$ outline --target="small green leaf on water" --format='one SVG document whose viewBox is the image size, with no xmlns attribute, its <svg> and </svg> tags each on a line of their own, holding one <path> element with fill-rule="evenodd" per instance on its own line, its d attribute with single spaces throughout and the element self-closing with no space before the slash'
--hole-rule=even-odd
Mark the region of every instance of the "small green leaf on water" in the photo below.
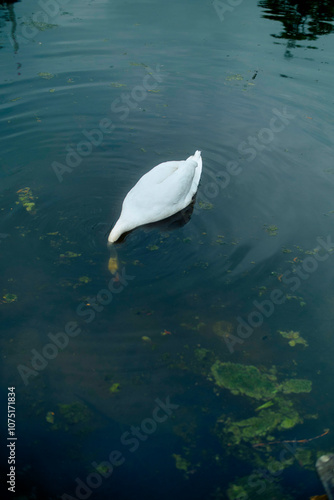
<svg viewBox="0 0 334 500">
<path fill-rule="evenodd" d="M 278 231 L 278 227 L 274 225 L 269 225 L 265 224 L 264 227 L 265 231 L 271 236 L 276 236 Z"/>
<path fill-rule="evenodd" d="M 109 392 L 113 394 L 119 392 L 120 390 L 120 384 L 118 383 L 113 383 L 111 387 L 109 388 Z"/>
<path fill-rule="evenodd" d="M 273 405 L 274 404 L 271 400 L 267 402 L 260 406 L 255 409 L 255 411 L 258 411 L 269 407 Z"/>
<path fill-rule="evenodd" d="M 60 257 L 63 258 L 75 258 L 81 256 L 81 254 L 70 251 L 65 252 L 64 254 L 60 254 Z"/>
<path fill-rule="evenodd" d="M 140 148 L 141 151 L 145 153 L 147 151 L 143 148 Z"/>
<path fill-rule="evenodd" d="M 155 251 L 159 249 L 160 248 L 156 245 L 150 245 L 146 247 L 147 249 L 151 251 Z"/>
<path fill-rule="evenodd" d="M 125 87 L 126 85 L 127 84 L 123 84 L 118 82 L 111 82 L 110 86 L 111 84 L 111 86 L 116 88 Z"/>
<path fill-rule="evenodd" d="M 233 74 L 225 78 L 228 81 L 232 81 L 236 80 L 238 81 L 243 80 L 243 76 L 239 74 Z"/>
<path fill-rule="evenodd" d="M 54 78 L 55 75 L 47 72 L 42 72 L 38 73 L 38 76 L 44 79 L 50 79 Z"/>
<path fill-rule="evenodd" d="M 51 93 L 55 92 L 55 89 L 50 89 L 49 92 Z"/>
<path fill-rule="evenodd" d="M 50 411 L 48 413 L 47 411 L 46 420 L 47 422 L 53 424 L 54 422 L 54 414 L 55 416 L 54 412 Z"/>
<path fill-rule="evenodd" d="M 92 279 L 86 276 L 83 276 L 79 278 L 79 281 L 83 283 L 90 283 L 88 282 L 92 281 Z"/>
<path fill-rule="evenodd" d="M 22 99 L 22 97 L 18 97 L 10 100 L 12 101 L 10 102 L 14 102 L 18 100 Z"/>
<path fill-rule="evenodd" d="M 35 199 L 30 188 L 28 186 L 17 191 L 19 201 L 28 212 L 33 212 L 35 208 L 35 202 L 34 204 Z"/>
<path fill-rule="evenodd" d="M 211 210 L 213 208 L 213 204 L 209 202 L 205 202 L 199 201 L 199 203 L 198 204 L 201 209 L 206 210 Z"/>
</svg>

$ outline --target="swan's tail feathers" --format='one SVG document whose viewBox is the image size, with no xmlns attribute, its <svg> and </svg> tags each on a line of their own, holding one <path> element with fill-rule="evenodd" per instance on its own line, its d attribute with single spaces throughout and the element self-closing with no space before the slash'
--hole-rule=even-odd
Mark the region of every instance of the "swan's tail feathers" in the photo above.
<svg viewBox="0 0 334 500">
<path fill-rule="evenodd" d="M 202 164 L 201 151 L 197 150 L 194 155 L 192 155 L 185 161 L 191 160 L 189 159 L 195 160 L 200 168 L 200 169 L 202 168 Z"/>
<path fill-rule="evenodd" d="M 194 155 L 189 158 L 189 159 L 193 159 L 197 164 L 195 171 L 195 174 L 193 180 L 192 188 L 193 194 L 195 194 L 197 190 L 201 176 L 202 170 L 202 162 L 201 151 L 197 150 Z"/>
</svg>

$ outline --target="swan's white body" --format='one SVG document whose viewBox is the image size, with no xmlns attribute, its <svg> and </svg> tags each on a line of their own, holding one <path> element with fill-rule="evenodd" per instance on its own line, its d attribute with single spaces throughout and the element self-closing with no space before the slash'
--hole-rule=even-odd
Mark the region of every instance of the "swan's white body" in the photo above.
<svg viewBox="0 0 334 500">
<path fill-rule="evenodd" d="M 108 238 L 108 243 L 114 243 L 124 233 L 144 224 L 155 222 L 166 218 L 177 213 L 187 207 L 191 202 L 197 190 L 201 175 L 202 169 L 202 160 L 200 151 L 196 151 L 194 155 L 183 161 L 172 161 L 161 163 L 142 176 L 139 180 L 126 196 L 123 202 L 121 214 L 115 225 L 111 231 Z"/>
</svg>

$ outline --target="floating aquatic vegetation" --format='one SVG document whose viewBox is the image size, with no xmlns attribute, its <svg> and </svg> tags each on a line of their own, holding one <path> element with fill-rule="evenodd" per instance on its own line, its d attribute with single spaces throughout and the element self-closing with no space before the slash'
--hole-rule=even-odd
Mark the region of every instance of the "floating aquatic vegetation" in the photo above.
<svg viewBox="0 0 334 500">
<path fill-rule="evenodd" d="M 49 79 L 47 80 L 54 78 L 55 75 L 48 72 L 40 72 L 39 71 L 38 76 L 44 79 Z"/>
<path fill-rule="evenodd" d="M 273 402 L 273 409 L 261 409 L 257 416 L 252 417 L 238 421 L 234 421 L 230 418 L 225 419 L 223 416 L 218 420 L 217 425 L 223 424 L 222 432 L 228 437 L 230 444 L 237 445 L 242 441 L 249 442 L 253 444 L 258 442 L 259 438 L 266 438 L 269 442 L 274 439 L 271 434 L 273 431 L 291 429 L 296 425 L 304 421 L 294 407 L 292 402 L 281 397 L 277 397 Z"/>
<path fill-rule="evenodd" d="M 87 406 L 82 403 L 78 402 L 67 404 L 58 404 L 59 412 L 67 424 L 73 425 L 81 423 L 85 423 L 89 421 L 91 416 L 90 412 Z"/>
<path fill-rule="evenodd" d="M 275 225 L 269 225 L 265 224 L 264 227 L 265 231 L 271 236 L 276 236 L 278 231 L 278 227 Z"/>
<path fill-rule="evenodd" d="M 60 258 L 73 258 L 80 257 L 81 255 L 81 253 L 77 253 L 70 251 L 66 251 L 65 253 L 61 254 L 60 253 Z"/>
<path fill-rule="evenodd" d="M 113 470 L 111 468 L 111 465 L 108 465 L 108 463 L 105 465 L 102 464 L 104 463 L 101 463 L 97 465 L 94 465 L 94 470 L 95 470 L 100 473 L 103 477 L 110 477 L 108 476 L 112 473 L 109 471 Z"/>
<path fill-rule="evenodd" d="M 79 282 L 86 284 L 92 281 L 92 279 L 86 276 L 83 276 L 79 278 Z"/>
<path fill-rule="evenodd" d="M 54 417 L 55 413 L 51 411 L 48 411 L 46 417 L 46 421 L 49 423 L 54 424 Z"/>
<path fill-rule="evenodd" d="M 310 380 L 304 379 L 291 379 L 284 381 L 281 386 L 283 394 L 296 393 L 307 393 L 311 392 L 312 388 L 312 383 Z"/>
<path fill-rule="evenodd" d="M 199 201 L 198 205 L 200 209 L 205 210 L 209 210 L 213 209 L 214 205 L 212 203 L 208 202 Z"/>
<path fill-rule="evenodd" d="M 11 303 L 16 301 L 18 297 L 17 296 L 16 294 L 8 293 L 4 295 L 3 294 L 2 301 L 4 303 Z"/>
<path fill-rule="evenodd" d="M 233 324 L 227 321 L 223 320 L 221 321 L 215 322 L 213 326 L 213 332 L 219 337 L 223 339 L 228 338 L 232 334 L 234 329 Z"/>
<path fill-rule="evenodd" d="M 162 337 L 163 336 L 172 335 L 172 332 L 165 329 L 161 332 Z"/>
<path fill-rule="evenodd" d="M 17 204 L 21 203 L 24 208 L 29 212 L 34 213 L 35 209 L 35 199 L 30 188 L 28 186 L 17 191 L 18 196 L 19 200 L 20 201 L 16 202 Z"/>
<path fill-rule="evenodd" d="M 305 346 L 305 347 L 309 347 L 307 342 L 304 338 L 300 336 L 300 333 L 296 331 L 292 331 L 292 330 L 287 332 L 278 330 L 278 333 L 284 338 L 290 339 L 289 340 L 288 344 L 292 347 L 293 347 L 297 344 L 301 344 Z"/>
<path fill-rule="evenodd" d="M 274 468 L 278 461 L 275 461 L 275 465 L 271 462 L 272 468 L 266 464 L 260 469 L 254 471 L 252 475 L 248 475 L 238 480 L 233 484 L 230 484 L 227 493 L 228 500 L 266 500 L 270 499 L 281 500 L 294 500 L 291 496 L 286 494 L 286 491 L 283 492 L 281 487 L 274 480 L 277 475 L 276 472 L 281 469 Z M 225 495 L 220 498 L 225 499 Z"/>
<path fill-rule="evenodd" d="M 199 347 L 194 350 L 194 354 L 196 359 L 200 362 L 206 361 L 212 358 L 212 351 L 209 351 L 211 350 L 205 348 Z"/>
<path fill-rule="evenodd" d="M 295 300 L 299 301 L 299 305 L 302 307 L 303 307 L 307 304 L 306 303 L 303 298 L 304 297 L 299 296 L 295 296 L 288 294 L 285 295 L 285 296 L 287 300 L 291 300 L 295 299 Z"/>
<path fill-rule="evenodd" d="M 234 74 L 227 76 L 225 79 L 225 80 L 230 81 L 240 81 L 244 79 L 244 77 L 240 74 Z"/>
<path fill-rule="evenodd" d="M 177 469 L 183 471 L 187 474 L 191 465 L 187 460 L 180 455 L 178 454 L 173 454 L 173 458 L 175 459 L 175 464 Z"/>
<path fill-rule="evenodd" d="M 44 31 L 48 29 L 52 29 L 53 28 L 58 27 L 58 25 L 50 23 L 35 21 L 33 19 L 29 19 L 29 20 L 22 23 L 28 26 L 37 28 L 40 31 Z"/>
<path fill-rule="evenodd" d="M 150 337 L 146 336 L 142 336 L 141 339 L 143 342 L 147 343 L 151 343 L 152 341 Z"/>
<path fill-rule="evenodd" d="M 261 373 L 259 369 L 251 365 L 245 365 L 234 363 L 216 361 L 211 367 L 211 374 L 213 375 L 215 383 L 220 387 L 228 389 L 235 395 L 245 395 L 257 399 L 273 399 L 277 394 L 281 392 L 285 394 L 294 393 L 309 393 L 312 389 L 312 382 L 306 379 L 300 379 L 292 378 L 279 383 L 274 373 Z M 259 410 L 270 407 L 269 403 L 266 403 L 256 409 Z"/>
<path fill-rule="evenodd" d="M 201 321 L 200 321 L 195 325 L 196 324 L 185 323 L 185 322 L 180 324 L 183 328 L 194 331 L 198 331 L 199 330 L 204 326 L 205 326 L 205 323 Z M 195 320 L 199 319 L 200 318 L 196 317 Z"/>
<path fill-rule="evenodd" d="M 113 87 L 117 88 L 126 87 L 126 84 L 124 84 L 117 82 L 112 82 L 109 84 Z"/>
<path fill-rule="evenodd" d="M 120 384 L 118 383 L 113 383 L 109 389 L 109 392 L 112 394 L 118 393 L 120 390 Z"/>
<path fill-rule="evenodd" d="M 227 495 L 229 500 L 234 500 L 247 499 L 248 497 L 248 495 L 246 491 L 243 486 L 235 484 L 233 484 L 228 488 L 227 493 Z"/>
<path fill-rule="evenodd" d="M 274 404 L 272 400 L 270 400 L 256 408 L 255 411 L 258 411 L 269 407 L 273 405 Z"/>
<path fill-rule="evenodd" d="M 246 395 L 258 399 L 272 398 L 277 392 L 278 383 L 276 383 L 276 378 L 274 375 L 266 374 L 262 374 L 259 369 L 251 365 L 245 365 L 234 363 L 216 361 L 211 368 L 211 374 L 213 375 L 215 382 L 219 387 L 223 387 L 230 390 L 234 394 Z"/>
<path fill-rule="evenodd" d="M 151 251 L 155 251 L 159 249 L 160 248 L 156 245 L 150 245 L 146 247 L 147 249 Z"/>
</svg>

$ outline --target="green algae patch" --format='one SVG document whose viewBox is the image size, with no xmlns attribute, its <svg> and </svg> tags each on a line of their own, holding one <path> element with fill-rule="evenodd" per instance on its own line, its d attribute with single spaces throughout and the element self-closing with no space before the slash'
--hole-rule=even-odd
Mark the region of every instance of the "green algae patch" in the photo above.
<svg viewBox="0 0 334 500">
<path fill-rule="evenodd" d="M 212 359 L 212 351 L 209 351 L 211 350 L 205 348 L 199 347 L 194 350 L 195 359 L 199 362 L 201 363 L 206 362 L 211 359 Z"/>
<path fill-rule="evenodd" d="M 276 236 L 278 232 L 278 227 L 275 225 L 269 225 L 265 224 L 264 227 L 265 231 L 271 236 Z"/>
<path fill-rule="evenodd" d="M 200 209 L 205 210 L 212 210 L 214 206 L 212 203 L 208 202 L 199 201 L 198 205 Z"/>
<path fill-rule="evenodd" d="M 109 389 L 109 392 L 112 394 L 118 393 L 120 390 L 120 384 L 118 383 L 113 383 Z"/>
<path fill-rule="evenodd" d="M 49 411 L 48 413 L 47 411 L 46 417 L 46 421 L 51 424 L 54 424 L 54 417 L 55 413 L 51 411 Z"/>
<path fill-rule="evenodd" d="M 18 204 L 21 203 L 21 204 L 26 210 L 27 211 L 31 213 L 35 213 L 35 198 L 32 193 L 31 189 L 28 186 L 17 191 L 19 201 L 15 202 Z"/>
<path fill-rule="evenodd" d="M 8 294 L 3 295 L 2 300 L 3 303 L 11 303 L 16 301 L 18 297 L 17 296 L 16 294 L 6 293 Z"/>
<path fill-rule="evenodd" d="M 181 455 L 177 454 L 173 454 L 173 458 L 175 459 L 175 465 L 177 469 L 182 471 L 186 473 L 187 474 L 189 470 L 189 468 L 191 464 L 184 458 Z"/>
<path fill-rule="evenodd" d="M 312 388 L 312 383 L 310 380 L 304 379 L 290 379 L 288 380 L 287 380 L 282 383 L 281 388 L 282 392 L 286 394 L 293 393 L 307 393 L 311 392 Z"/>
<path fill-rule="evenodd" d="M 79 402 L 75 402 L 70 404 L 58 404 L 59 412 L 67 424 L 72 425 L 83 423 L 87 423 L 90 419 L 91 414 L 87 406 Z"/>
<path fill-rule="evenodd" d="M 276 429 L 279 423 L 279 416 L 272 411 L 267 411 L 257 416 L 235 422 L 227 420 L 225 424 L 226 426 L 224 432 L 230 435 L 230 441 L 235 445 L 239 444 L 242 441 L 251 442 L 262 437 L 264 437 Z"/>
<path fill-rule="evenodd" d="M 225 421 L 223 417 L 217 421 L 219 424 L 223 423 L 223 434 L 227 435 L 229 440 L 230 444 L 237 445 L 243 441 L 255 444 L 262 439 L 272 440 L 271 434 L 278 430 L 280 431 L 293 428 L 296 425 L 304 421 L 295 409 L 292 402 L 281 397 L 278 397 L 273 400 L 274 404 L 271 410 L 265 409 L 261 410 L 256 416 L 238 421 L 234 421 L 228 417 Z"/>
<path fill-rule="evenodd" d="M 249 497 L 246 491 L 243 486 L 235 484 L 233 484 L 228 488 L 227 493 L 227 495 L 229 500 L 245 500 Z"/>
<path fill-rule="evenodd" d="M 76 253 L 71 251 L 66 251 L 65 253 L 61 254 L 60 253 L 60 258 L 73 258 L 80 257 L 81 255 L 80 253 Z"/>
<path fill-rule="evenodd" d="M 233 324 L 227 321 L 222 320 L 222 321 L 215 322 L 213 325 L 213 330 L 214 334 L 223 339 L 229 338 L 231 334 L 232 334 L 234 329 Z"/>
<path fill-rule="evenodd" d="M 82 283 L 86 284 L 92 281 L 92 279 L 86 276 L 83 276 L 79 278 L 79 282 Z"/>
<path fill-rule="evenodd" d="M 292 331 L 292 330 L 287 332 L 278 330 L 278 333 L 284 338 L 288 339 L 290 341 L 288 342 L 291 347 L 293 347 L 298 344 L 301 344 L 308 348 L 308 344 L 306 340 L 302 337 L 301 337 L 300 333 L 296 331 Z"/>
<path fill-rule="evenodd" d="M 228 500 L 266 500 L 270 499 L 281 500 L 294 500 L 291 496 L 286 494 L 286 491 L 283 492 L 282 487 L 274 481 L 275 474 L 270 475 L 271 471 L 282 470 L 279 468 L 274 468 L 274 464 L 264 464 L 262 469 L 254 470 L 251 476 L 248 475 L 242 478 L 237 480 L 232 484 L 230 483 L 226 493 Z M 225 500 L 225 495 L 221 494 L 216 496 Z M 268 475 L 264 475 L 264 470 L 265 472 Z"/>
<path fill-rule="evenodd" d="M 48 79 L 47 80 L 54 78 L 55 75 L 48 72 L 40 72 L 39 71 L 38 76 L 44 79 Z"/>
<path fill-rule="evenodd" d="M 104 465 L 101 463 L 96 466 L 94 466 L 94 472 L 95 470 L 98 472 L 104 477 L 109 477 L 112 471 L 111 465 L 109 466 L 108 464 Z"/>
<path fill-rule="evenodd" d="M 273 398 L 277 391 L 276 376 L 263 374 L 255 366 L 249 365 L 245 365 L 234 363 L 216 361 L 211 368 L 211 372 L 217 385 L 230 390 L 234 395 L 245 395 L 257 399 L 266 399 Z"/>
</svg>

